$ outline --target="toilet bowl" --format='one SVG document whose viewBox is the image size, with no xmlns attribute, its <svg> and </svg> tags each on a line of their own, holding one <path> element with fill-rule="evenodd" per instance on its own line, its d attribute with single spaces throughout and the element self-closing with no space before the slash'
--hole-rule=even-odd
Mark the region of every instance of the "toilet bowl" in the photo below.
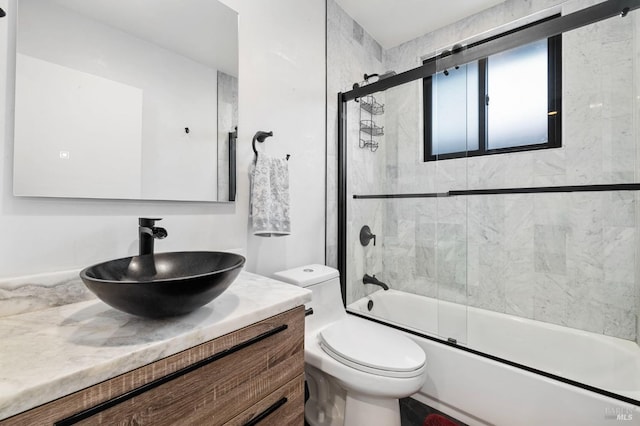
<svg viewBox="0 0 640 426">
<path fill-rule="evenodd" d="M 309 265 L 273 274 L 275 279 L 308 288 L 312 291 L 312 302 L 306 306 L 313 308 L 313 314 L 306 317 L 305 326 L 305 370 L 310 397 L 305 406 L 305 418 L 311 426 L 367 425 L 400 426 L 399 399 L 416 393 L 424 384 L 426 367 L 425 354 L 417 344 L 405 336 L 390 328 L 345 312 L 341 297 L 338 270 L 322 265 Z"/>
</svg>

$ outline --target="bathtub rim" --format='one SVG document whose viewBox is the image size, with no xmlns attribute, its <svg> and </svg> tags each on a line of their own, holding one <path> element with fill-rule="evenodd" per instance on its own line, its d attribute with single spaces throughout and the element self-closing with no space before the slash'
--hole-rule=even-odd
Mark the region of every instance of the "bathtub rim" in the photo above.
<svg viewBox="0 0 640 426">
<path fill-rule="evenodd" d="M 630 404 L 640 407 L 640 401 L 627 396 L 570 379 L 503 358 L 483 352 L 436 337 L 410 329 L 359 313 L 346 309 L 347 314 L 352 315 L 390 327 L 397 330 L 460 350 L 475 355 L 501 363 L 552 379 L 570 385 Z"/>
</svg>

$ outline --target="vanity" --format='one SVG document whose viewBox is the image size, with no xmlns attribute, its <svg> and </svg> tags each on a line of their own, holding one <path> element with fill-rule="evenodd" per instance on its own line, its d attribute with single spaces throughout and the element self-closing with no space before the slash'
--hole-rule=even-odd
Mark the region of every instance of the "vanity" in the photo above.
<svg viewBox="0 0 640 426">
<path fill-rule="evenodd" d="M 303 424 L 304 384 L 304 303 L 311 299 L 309 291 L 243 271 L 235 282 L 221 296 L 187 316 L 158 320 L 140 318 L 116 310 L 95 299 L 0 318 L 0 340 L 3 344 L 0 360 L 0 425 L 53 424 L 136 424 L 140 425 L 189 424 L 269 425 Z"/>
</svg>

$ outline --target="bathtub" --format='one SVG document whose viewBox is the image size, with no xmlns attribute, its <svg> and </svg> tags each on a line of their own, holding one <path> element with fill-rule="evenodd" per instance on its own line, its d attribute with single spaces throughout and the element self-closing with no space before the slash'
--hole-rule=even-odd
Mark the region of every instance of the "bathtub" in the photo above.
<svg viewBox="0 0 640 426">
<path fill-rule="evenodd" d="M 636 400 L 640 400 L 640 349 L 636 343 L 625 340 L 443 301 L 390 289 L 386 291 L 380 290 L 349 305 L 348 311 L 361 315 L 368 316 L 405 329 L 441 339 L 455 339 L 457 345 L 500 358 Z M 523 425 L 557 424 L 570 425 L 608 425 L 622 420 L 625 424 L 640 424 L 640 406 L 623 401 L 483 356 L 409 333 L 404 333 L 422 347 L 427 355 L 428 381 L 414 398 L 470 424 Z"/>
</svg>

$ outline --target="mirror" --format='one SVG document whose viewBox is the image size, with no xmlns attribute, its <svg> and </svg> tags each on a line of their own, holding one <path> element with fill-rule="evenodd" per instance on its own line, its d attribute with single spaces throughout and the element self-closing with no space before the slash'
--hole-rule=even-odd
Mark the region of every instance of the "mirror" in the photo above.
<svg viewBox="0 0 640 426">
<path fill-rule="evenodd" d="M 18 196 L 197 201 L 229 201 L 235 198 L 235 163 L 228 160 L 235 157 L 235 129 L 238 124 L 238 14 L 215 0 L 19 0 L 17 36 L 14 166 L 14 194 Z"/>
</svg>

